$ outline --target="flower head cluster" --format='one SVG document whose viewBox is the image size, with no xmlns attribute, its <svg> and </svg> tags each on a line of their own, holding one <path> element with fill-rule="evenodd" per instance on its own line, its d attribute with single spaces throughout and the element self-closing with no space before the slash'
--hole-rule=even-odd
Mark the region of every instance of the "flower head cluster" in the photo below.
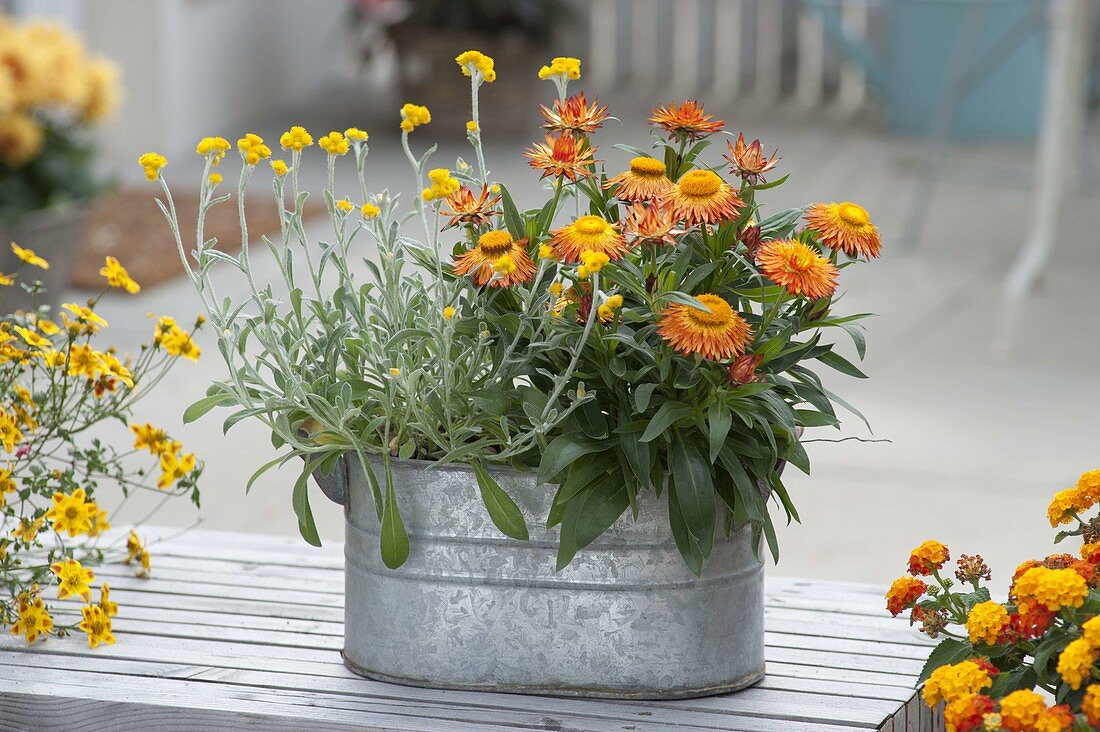
<svg viewBox="0 0 1100 732">
<path fill-rule="evenodd" d="M 305 148 L 313 145 L 313 139 L 309 132 L 302 126 L 292 126 L 280 136 L 280 146 L 285 150 L 290 150 L 296 152 L 300 152 Z"/>
<path fill-rule="evenodd" d="M 417 127 L 431 123 L 431 114 L 427 107 L 409 103 L 405 103 L 400 111 L 401 119 L 400 127 L 403 133 L 408 133 L 412 131 Z"/>
<path fill-rule="evenodd" d="M 940 542 L 929 539 L 912 551 L 909 560 L 909 573 L 915 576 L 927 576 L 940 569 L 950 558 L 948 548 Z"/>
<path fill-rule="evenodd" d="M 263 138 L 255 134 L 250 132 L 237 140 L 237 147 L 243 159 L 247 165 L 256 165 L 262 160 L 269 158 L 271 154 L 271 149 L 264 142 Z"/>
<path fill-rule="evenodd" d="M 201 139 L 196 148 L 196 152 L 200 157 L 208 158 L 213 166 L 217 166 L 225 156 L 227 151 L 231 149 L 231 145 L 225 138 L 214 136 L 212 137 L 208 136 Z"/>
<path fill-rule="evenodd" d="M 138 163 L 142 168 L 148 181 L 154 181 L 158 179 L 160 175 L 160 170 L 164 168 L 167 164 L 167 160 L 164 156 L 154 152 L 148 152 L 141 155 L 138 160 Z"/>
<path fill-rule="evenodd" d="M 458 55 L 455 60 L 465 76 L 477 78 L 477 75 L 486 82 L 491 83 L 496 80 L 496 73 L 494 67 L 494 59 L 476 50 L 468 50 Z"/>
<path fill-rule="evenodd" d="M 344 134 L 338 131 L 332 131 L 318 139 L 318 145 L 327 152 L 329 156 L 344 156 L 350 149 L 349 141 Z"/>
<path fill-rule="evenodd" d="M 452 177 L 450 171 L 445 168 L 437 168 L 429 171 L 429 179 L 432 185 L 422 191 L 422 199 L 427 202 L 446 199 L 460 189 L 460 185 L 459 181 Z"/>
<path fill-rule="evenodd" d="M 991 686 L 992 680 L 989 672 L 975 661 L 967 660 L 956 664 L 942 666 L 934 670 L 926 682 L 922 692 L 922 697 L 929 706 L 933 706 L 942 701 L 951 702 L 968 695 L 977 693 Z"/>
<path fill-rule="evenodd" d="M 572 57 L 554 57 L 549 64 L 541 67 L 538 73 L 539 79 L 544 80 L 552 79 L 556 77 L 572 80 L 579 80 L 581 77 L 581 63 L 579 59 Z"/>
</svg>

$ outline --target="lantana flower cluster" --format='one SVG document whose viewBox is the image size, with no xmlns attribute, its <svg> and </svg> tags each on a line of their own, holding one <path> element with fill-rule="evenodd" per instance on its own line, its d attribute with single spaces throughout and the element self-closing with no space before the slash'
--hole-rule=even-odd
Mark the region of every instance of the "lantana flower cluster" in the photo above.
<svg viewBox="0 0 1100 732">
<path fill-rule="evenodd" d="M 93 566 L 108 560 L 132 561 L 141 577 L 150 572 L 150 552 L 133 528 L 127 537 L 109 533 L 115 508 L 107 509 L 96 496 L 101 485 L 120 487 L 123 503 L 137 491 L 150 491 L 164 497 L 186 497 L 198 505 L 197 482 L 203 466 L 162 430 L 149 425 L 132 424 L 133 450 L 120 449 L 87 434 L 115 422 L 129 422 L 133 404 L 160 382 L 180 358 L 197 359 L 199 352 L 188 333 L 169 318 L 160 318 L 151 340 L 132 356 L 99 346 L 98 336 L 109 324 L 96 310 L 98 298 L 84 303 L 65 303 L 55 320 L 47 307 L 11 314 L 0 325 L 0 626 L 32 643 L 45 637 L 83 631 L 91 647 L 115 642 L 112 623 L 119 609 L 106 582 L 98 583 Z M 100 272 L 109 287 L 132 295 L 141 289 L 118 260 L 109 256 Z M 26 270 L 47 269 L 50 264 L 31 249 L 13 243 L 11 248 Z M 20 272 L 4 276 L 0 286 L 17 287 Z M 37 282 L 28 291 L 41 292 Z"/>
<path fill-rule="evenodd" d="M 994 601 L 984 583 L 992 578 L 988 567 L 979 555 L 962 555 L 956 560 L 954 578 L 945 575 L 950 556 L 949 548 L 936 540 L 925 541 L 910 553 L 908 574 L 896 579 L 886 594 L 887 609 L 896 617 L 909 609 L 911 622 L 932 638 L 944 638 L 932 653 L 922 675 L 922 699 L 932 708 L 942 703 L 948 732 L 1011 730 L 1015 732 L 1053 732 L 1100 729 L 1100 516 L 1087 517 L 1100 500 L 1100 470 L 1084 473 L 1073 487 L 1056 493 L 1047 510 L 1051 527 L 1063 527 L 1055 541 L 1078 536 L 1084 538 L 1079 554 L 1052 554 L 1041 560 L 1029 560 L 1016 568 L 1009 584 L 1006 602 Z"/>
</svg>

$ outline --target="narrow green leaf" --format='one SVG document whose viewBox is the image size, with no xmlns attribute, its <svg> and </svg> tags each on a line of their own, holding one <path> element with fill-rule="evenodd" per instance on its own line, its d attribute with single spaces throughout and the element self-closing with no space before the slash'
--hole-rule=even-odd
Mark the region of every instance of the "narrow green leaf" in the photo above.
<svg viewBox="0 0 1100 732">
<path fill-rule="evenodd" d="M 284 455 L 277 457 L 265 464 L 255 471 L 246 484 L 245 493 L 247 495 L 257 479 L 277 464 L 282 464 L 293 456 L 293 452 L 289 455 Z"/>
<path fill-rule="evenodd" d="M 691 533 L 685 520 L 676 495 L 674 481 L 670 481 L 668 494 L 670 527 L 676 544 L 685 563 L 691 572 L 697 576 L 701 575 L 705 562 L 705 558 L 702 553 L 697 539 Z"/>
<path fill-rule="evenodd" d="M 693 414 L 693 407 L 675 400 L 663 403 L 647 427 L 640 440 L 642 442 L 650 442 L 658 437 L 677 421 Z"/>
<path fill-rule="evenodd" d="M 829 351 L 818 356 L 818 360 L 840 372 L 856 378 L 869 378 L 861 370 L 852 364 L 846 359 L 833 351 Z"/>
<path fill-rule="evenodd" d="M 233 395 L 224 392 L 201 398 L 189 406 L 185 411 L 183 417 L 183 421 L 185 424 L 193 422 L 212 410 L 216 406 L 233 401 Z"/>
<path fill-rule="evenodd" d="M 634 397 L 636 409 L 639 414 L 645 412 L 648 408 L 650 402 L 654 391 L 659 384 L 648 382 L 637 386 L 634 391 Z"/>
<path fill-rule="evenodd" d="M 407 560 L 410 550 L 409 539 L 402 521 L 392 483 L 392 478 L 387 468 L 387 486 L 381 527 L 380 542 L 381 555 L 384 563 L 389 569 L 395 569 L 401 566 Z"/>
<path fill-rule="evenodd" d="M 480 462 L 473 462 L 473 466 L 483 501 L 494 524 L 503 533 L 512 538 L 525 541 L 529 539 L 529 532 L 525 521 L 519 508 L 512 498 L 500 486 Z"/>
<path fill-rule="evenodd" d="M 308 482 L 314 467 L 321 461 L 307 461 L 293 488 L 292 497 L 292 503 L 293 509 L 298 519 L 298 527 L 301 535 L 306 542 L 314 546 L 321 546 L 321 541 L 318 534 L 308 497 Z"/>
<path fill-rule="evenodd" d="M 559 548 L 556 567 L 559 572 L 570 563 L 577 552 L 589 544 L 610 527 L 629 506 L 630 501 L 625 485 L 614 476 L 609 478 L 588 488 L 568 503 L 563 518 L 559 538 Z"/>
<path fill-rule="evenodd" d="M 716 402 L 708 409 L 709 457 L 712 464 L 716 460 L 732 425 L 732 412 L 720 402 Z"/>
<path fill-rule="evenodd" d="M 560 473 L 578 458 L 583 455 L 605 449 L 606 444 L 570 434 L 563 434 L 552 440 L 543 452 L 539 468 L 539 481 L 545 483 L 551 482 Z"/>
<path fill-rule="evenodd" d="M 675 489 L 674 496 L 670 495 L 670 500 L 676 500 L 688 530 L 698 543 L 700 552 L 704 558 L 709 556 L 713 545 L 716 511 L 715 492 L 709 465 L 696 445 L 677 432 L 673 439 L 669 466 Z"/>
<path fill-rule="evenodd" d="M 518 240 L 526 237 L 526 229 L 523 219 L 510 194 L 505 185 L 500 185 L 501 198 L 506 228 L 514 239 Z"/>
</svg>

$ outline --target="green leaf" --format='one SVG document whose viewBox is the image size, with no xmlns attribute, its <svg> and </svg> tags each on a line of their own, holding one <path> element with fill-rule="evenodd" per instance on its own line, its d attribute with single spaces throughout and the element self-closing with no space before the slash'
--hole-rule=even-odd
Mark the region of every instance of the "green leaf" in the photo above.
<svg viewBox="0 0 1100 732">
<path fill-rule="evenodd" d="M 698 551 L 704 558 L 709 557 L 712 549 L 716 516 L 716 498 L 710 466 L 697 446 L 678 433 L 673 438 L 669 465 L 671 476 L 670 489 L 674 485 L 674 495 L 670 493 L 670 501 L 674 499 L 679 507 L 686 527 L 698 544 Z"/>
<path fill-rule="evenodd" d="M 381 527 L 380 542 L 381 555 L 384 563 L 389 569 L 397 569 L 407 560 L 410 549 L 409 540 L 401 518 L 393 487 L 392 478 L 387 464 L 387 486 Z"/>
<path fill-rule="evenodd" d="M 524 221 L 509 192 L 505 186 L 501 184 L 500 189 L 505 223 L 506 227 L 511 235 L 515 240 L 520 240 L 526 236 L 526 229 Z"/>
<path fill-rule="evenodd" d="M 212 410 L 216 406 L 233 401 L 233 395 L 223 392 L 201 398 L 189 406 L 185 411 L 183 417 L 183 422 L 186 424 L 193 422 Z"/>
<path fill-rule="evenodd" d="M 668 401 L 662 405 L 649 423 L 640 440 L 642 442 L 649 442 L 655 439 L 665 432 L 669 427 L 679 420 L 692 414 L 694 410 L 691 406 L 677 401 Z"/>
<path fill-rule="evenodd" d="M 985 693 L 996 699 L 1002 698 L 1013 691 L 1025 689 L 1029 690 L 1033 689 L 1037 681 L 1036 674 L 1032 666 L 1024 666 L 1014 670 L 1000 673 L 993 676 L 992 686 Z"/>
<path fill-rule="evenodd" d="M 836 416 L 825 414 L 816 410 L 795 409 L 798 424 L 805 427 L 834 426 L 840 423 Z"/>
<path fill-rule="evenodd" d="M 473 462 L 473 466 L 483 501 L 494 524 L 502 533 L 512 538 L 525 541 L 529 539 L 529 532 L 525 521 L 519 508 L 512 498 L 499 485 L 480 462 Z"/>
<path fill-rule="evenodd" d="M 707 418 L 709 434 L 709 456 L 711 463 L 715 462 L 728 435 L 732 422 L 732 412 L 720 402 L 715 402 L 708 410 Z"/>
<path fill-rule="evenodd" d="M 706 559 L 702 553 L 697 539 L 693 536 L 688 528 L 675 493 L 674 483 L 670 480 L 669 487 L 669 515 L 670 527 L 676 544 L 685 563 L 691 572 L 697 576 L 701 575 Z"/>
<path fill-rule="evenodd" d="M 657 388 L 658 384 L 650 382 L 644 383 L 636 387 L 634 391 L 634 397 L 637 413 L 642 413 L 647 410 L 652 397 L 653 392 Z"/>
<path fill-rule="evenodd" d="M 974 652 L 973 648 L 969 643 L 949 638 L 945 638 L 931 653 L 924 666 L 918 679 L 918 683 L 924 682 L 934 670 L 942 666 L 958 663 L 973 656 Z"/>
<path fill-rule="evenodd" d="M 298 519 L 298 527 L 301 535 L 306 542 L 314 546 L 321 546 L 321 541 L 318 534 L 308 497 L 308 481 L 314 468 L 321 461 L 317 460 L 306 461 L 305 467 L 295 483 L 292 494 L 292 503 L 293 509 Z"/>
<path fill-rule="evenodd" d="M 570 563 L 577 552 L 589 544 L 610 527 L 629 506 L 629 496 L 625 485 L 613 475 L 604 480 L 591 486 L 570 501 L 565 510 L 560 531 L 556 568 L 559 572 Z"/>
<path fill-rule="evenodd" d="M 257 479 L 277 464 L 281 464 L 293 457 L 293 453 L 286 455 L 282 455 L 266 463 L 254 472 L 246 484 L 245 493 L 247 495 Z"/>
<path fill-rule="evenodd" d="M 1071 636 L 1063 635 L 1049 636 L 1036 647 L 1033 653 L 1034 660 L 1032 666 L 1036 673 L 1038 681 L 1043 684 L 1051 684 L 1056 683 L 1056 674 L 1052 672 L 1051 665 L 1055 659 L 1073 639 Z"/>
<path fill-rule="evenodd" d="M 829 351 L 818 356 L 818 360 L 840 372 L 856 378 L 869 378 L 862 371 L 846 359 L 833 351 Z"/>
<path fill-rule="evenodd" d="M 552 440 L 543 452 L 539 467 L 539 481 L 545 483 L 551 482 L 554 478 L 578 458 L 586 454 L 600 451 L 606 448 L 606 444 L 570 434 L 563 434 Z"/>
</svg>

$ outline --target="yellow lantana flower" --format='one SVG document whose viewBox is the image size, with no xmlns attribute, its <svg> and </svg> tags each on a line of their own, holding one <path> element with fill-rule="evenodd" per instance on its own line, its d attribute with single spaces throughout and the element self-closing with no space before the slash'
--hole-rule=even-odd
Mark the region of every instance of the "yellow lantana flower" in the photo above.
<svg viewBox="0 0 1100 732">
<path fill-rule="evenodd" d="M 56 562 L 50 566 L 50 570 L 58 578 L 58 599 L 63 600 L 73 596 L 78 596 L 89 602 L 91 595 L 91 589 L 90 585 L 94 580 L 94 572 L 83 567 L 80 562 L 72 558 L 68 558 L 63 562 Z"/>
<path fill-rule="evenodd" d="M 45 270 L 49 270 L 49 263 L 43 258 L 39 256 L 32 250 L 28 248 L 24 248 L 12 241 L 10 245 L 12 252 L 23 262 Z"/>
<path fill-rule="evenodd" d="M 156 181 L 160 175 L 160 170 L 167 165 L 167 160 L 164 156 L 154 152 L 147 152 L 140 156 L 138 160 L 139 165 L 143 168 L 145 175 L 148 181 Z"/>
<path fill-rule="evenodd" d="M 107 256 L 105 260 L 105 266 L 98 271 L 101 276 L 105 277 L 109 286 L 125 290 L 128 294 L 137 294 L 141 289 L 140 285 L 134 280 L 130 276 L 128 272 L 115 257 Z"/>
<path fill-rule="evenodd" d="M 283 133 L 280 137 L 280 145 L 285 149 L 299 151 L 313 144 L 313 139 L 303 126 L 292 126 L 289 130 Z"/>
</svg>

